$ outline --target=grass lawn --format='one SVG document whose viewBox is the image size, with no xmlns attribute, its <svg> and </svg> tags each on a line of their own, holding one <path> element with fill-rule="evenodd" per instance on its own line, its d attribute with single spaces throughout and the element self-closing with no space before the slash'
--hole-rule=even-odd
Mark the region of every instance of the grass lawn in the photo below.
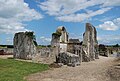
<svg viewBox="0 0 120 81">
<path fill-rule="evenodd" d="M 19 61 L 12 59 L 0 59 L 0 81 L 27 81 L 23 79 L 25 75 L 26 77 L 28 74 L 32 74 L 32 73 L 44 71 L 49 69 L 48 65 L 44 64 L 40 64 L 27 62 Z"/>
</svg>

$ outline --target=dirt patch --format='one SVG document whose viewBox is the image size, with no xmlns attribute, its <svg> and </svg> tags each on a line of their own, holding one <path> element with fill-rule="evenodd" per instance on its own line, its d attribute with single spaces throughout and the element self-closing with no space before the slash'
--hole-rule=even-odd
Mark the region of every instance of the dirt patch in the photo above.
<svg viewBox="0 0 120 81">
<path fill-rule="evenodd" d="M 120 59 L 116 59 L 114 62 L 114 65 L 108 69 L 108 74 L 110 78 L 110 81 L 120 81 Z"/>
<path fill-rule="evenodd" d="M 0 58 L 4 59 L 13 58 L 13 55 L 0 55 Z"/>
<path fill-rule="evenodd" d="M 113 66 L 114 62 L 114 58 L 110 57 L 104 57 L 100 56 L 100 59 L 94 60 L 96 61 L 87 62 L 83 62 L 80 66 L 74 67 L 63 66 L 60 68 L 55 68 L 51 70 L 45 71 L 47 72 L 37 73 L 33 74 L 26 77 L 24 77 L 28 80 L 26 81 L 110 81 L 111 78 L 109 76 L 107 72 L 108 72 L 108 68 L 112 66 Z"/>
<path fill-rule="evenodd" d="M 48 66 L 51 68 L 58 68 L 62 67 L 62 64 L 54 63 L 53 63 Z"/>
</svg>

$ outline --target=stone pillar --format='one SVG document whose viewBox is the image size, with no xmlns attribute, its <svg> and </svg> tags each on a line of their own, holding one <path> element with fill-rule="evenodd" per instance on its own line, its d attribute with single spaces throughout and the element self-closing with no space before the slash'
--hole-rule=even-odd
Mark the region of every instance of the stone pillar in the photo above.
<svg viewBox="0 0 120 81">
<path fill-rule="evenodd" d="M 95 60 L 95 57 L 98 58 L 98 54 L 96 49 L 95 51 L 95 46 L 98 45 L 97 38 L 97 33 L 95 27 L 90 24 L 91 23 L 86 23 L 86 28 L 83 38 L 83 45 L 82 43 L 83 49 L 83 60 L 86 61 L 90 61 Z"/>
<path fill-rule="evenodd" d="M 36 48 L 37 42 L 36 44 L 35 38 L 33 34 L 33 32 L 18 32 L 20 33 L 16 33 L 14 37 L 14 58 L 23 59 L 32 59 L 32 58 L 36 53 Z"/>
</svg>

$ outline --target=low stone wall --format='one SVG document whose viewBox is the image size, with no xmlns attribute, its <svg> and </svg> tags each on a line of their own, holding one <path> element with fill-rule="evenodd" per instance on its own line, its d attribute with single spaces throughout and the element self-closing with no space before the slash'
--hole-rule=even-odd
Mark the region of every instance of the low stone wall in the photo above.
<svg viewBox="0 0 120 81">
<path fill-rule="evenodd" d="M 45 47 L 43 48 L 37 48 L 37 54 L 34 56 L 33 56 L 32 60 L 33 62 L 42 63 L 50 64 L 54 62 L 55 62 L 56 49 L 54 48 Z"/>
<path fill-rule="evenodd" d="M 64 51 L 63 53 L 59 53 L 57 60 L 57 63 L 63 63 L 64 65 L 73 66 L 73 67 L 79 65 L 80 65 L 80 59 L 79 55 L 74 54 L 67 52 L 65 53 Z"/>
<path fill-rule="evenodd" d="M 13 55 L 13 48 L 0 48 L 0 55 Z"/>
</svg>

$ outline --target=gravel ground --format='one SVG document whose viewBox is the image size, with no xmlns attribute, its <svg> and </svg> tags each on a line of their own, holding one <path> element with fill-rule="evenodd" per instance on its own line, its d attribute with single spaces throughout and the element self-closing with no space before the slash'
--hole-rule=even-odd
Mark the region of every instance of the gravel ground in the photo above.
<svg viewBox="0 0 120 81">
<path fill-rule="evenodd" d="M 13 55 L 0 55 L 0 58 L 3 59 L 13 58 Z"/>
<path fill-rule="evenodd" d="M 108 72 L 110 79 L 110 81 L 120 81 L 120 59 L 118 60 L 117 58 L 114 62 L 114 66 L 109 67 Z"/>
<path fill-rule="evenodd" d="M 30 75 L 24 78 L 28 80 L 26 81 L 113 81 L 115 80 L 111 80 L 110 75 L 108 71 L 108 69 L 114 65 L 114 59 L 116 58 L 112 57 L 104 57 L 100 56 L 100 59 L 94 60 L 96 61 L 87 62 L 83 62 L 80 66 L 74 67 L 63 66 L 60 68 L 54 68 L 47 71 L 41 73 L 37 73 Z"/>
</svg>

